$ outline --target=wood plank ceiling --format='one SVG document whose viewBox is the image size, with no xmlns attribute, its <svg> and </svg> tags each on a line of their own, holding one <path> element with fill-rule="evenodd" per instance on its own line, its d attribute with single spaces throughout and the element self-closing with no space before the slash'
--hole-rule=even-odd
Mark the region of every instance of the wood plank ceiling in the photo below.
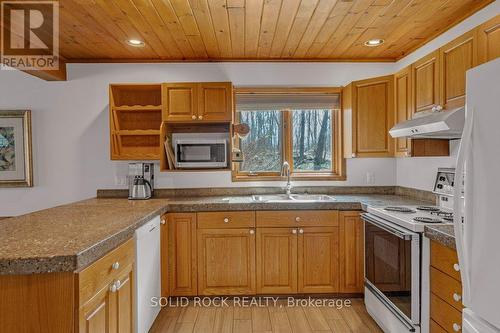
<svg viewBox="0 0 500 333">
<path fill-rule="evenodd" d="M 393 61 L 402 57 L 491 2 L 493 0 L 60 0 L 61 20 L 60 35 L 61 55 L 71 62 L 92 61 L 167 61 L 190 60 L 196 61 L 253 60 L 325 60 Z M 363 42 L 374 38 L 386 40 L 383 45 L 376 47 L 366 47 Z M 125 43 L 130 39 L 138 39 L 145 42 L 145 46 L 140 48 L 130 46 Z"/>
</svg>

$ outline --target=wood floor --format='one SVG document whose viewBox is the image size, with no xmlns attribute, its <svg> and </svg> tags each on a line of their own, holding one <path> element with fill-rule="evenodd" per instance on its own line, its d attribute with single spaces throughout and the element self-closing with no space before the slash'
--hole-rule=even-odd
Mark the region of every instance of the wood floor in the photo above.
<svg viewBox="0 0 500 333">
<path fill-rule="evenodd" d="M 237 306 L 223 307 L 196 307 L 191 303 L 188 307 L 176 308 L 163 308 L 152 327 L 149 333 L 163 333 L 180 332 L 184 333 L 197 332 L 209 333 L 214 332 L 233 332 L 237 333 L 266 332 L 294 332 L 298 333 L 317 332 L 326 332 L 343 333 L 347 332 L 360 333 L 383 332 L 367 313 L 362 299 L 351 299 L 352 306 L 339 309 L 332 307 L 286 307 L 286 300 L 280 300 L 276 306 L 260 307 L 241 307 Z"/>
</svg>

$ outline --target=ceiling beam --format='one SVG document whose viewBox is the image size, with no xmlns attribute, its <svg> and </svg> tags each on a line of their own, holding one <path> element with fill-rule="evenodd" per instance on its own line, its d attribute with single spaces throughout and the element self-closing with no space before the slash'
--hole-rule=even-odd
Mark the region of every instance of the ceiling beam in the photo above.
<svg viewBox="0 0 500 333">
<path fill-rule="evenodd" d="M 66 66 L 66 61 L 60 58 L 59 59 L 59 69 L 57 70 L 22 70 L 22 71 L 46 81 L 66 81 L 67 79 Z"/>
</svg>

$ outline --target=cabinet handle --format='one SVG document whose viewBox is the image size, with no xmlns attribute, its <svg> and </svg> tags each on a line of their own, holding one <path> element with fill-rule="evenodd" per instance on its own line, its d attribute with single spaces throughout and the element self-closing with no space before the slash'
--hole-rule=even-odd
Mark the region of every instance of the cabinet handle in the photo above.
<svg viewBox="0 0 500 333">
<path fill-rule="evenodd" d="M 167 224 L 166 223 L 166 220 L 165 219 L 161 219 L 160 223 L 163 225 Z"/>
<path fill-rule="evenodd" d="M 453 329 L 456 333 L 457 332 L 461 331 L 461 325 L 457 324 L 458 323 L 453 323 Z"/>
<path fill-rule="evenodd" d="M 298 222 L 302 221 L 301 220 L 301 219 L 298 215 L 296 218 L 295 216 L 295 221 Z"/>
<path fill-rule="evenodd" d="M 194 115 L 193 114 L 191 118 L 194 120 L 196 119 L 196 116 Z"/>
<path fill-rule="evenodd" d="M 454 293 L 453 295 L 453 299 L 457 302 L 459 302 L 461 299 L 461 295 L 457 293 Z"/>
<path fill-rule="evenodd" d="M 255 230 L 251 229 L 250 228 L 249 233 L 253 235 L 255 232 Z"/>
<path fill-rule="evenodd" d="M 352 153 L 351 156 L 353 158 L 357 157 L 356 156 L 356 153 Z"/>
<path fill-rule="evenodd" d="M 460 267 L 458 263 L 456 263 L 453 265 L 453 269 L 457 272 L 461 271 L 460 270 Z"/>
<path fill-rule="evenodd" d="M 121 281 L 120 280 L 116 280 L 116 282 L 115 282 L 117 290 L 120 289 L 121 285 Z"/>
<path fill-rule="evenodd" d="M 199 118 L 197 119 L 202 120 L 203 118 L 203 116 L 201 115 L 197 117 Z"/>
<path fill-rule="evenodd" d="M 228 223 L 229 221 L 229 217 L 228 219 L 227 217 L 223 219 L 224 224 L 225 223 Z"/>
<path fill-rule="evenodd" d="M 115 283 L 114 283 L 110 286 L 109 290 L 113 293 L 117 291 L 117 287 Z"/>
<path fill-rule="evenodd" d="M 292 234 L 297 234 L 297 230 L 296 229 L 292 229 Z"/>
<path fill-rule="evenodd" d="M 112 264 L 112 269 L 117 270 L 119 269 L 120 265 L 118 261 Z"/>
<path fill-rule="evenodd" d="M 302 234 L 304 233 L 304 230 L 303 229 L 299 229 L 299 233 Z"/>
</svg>

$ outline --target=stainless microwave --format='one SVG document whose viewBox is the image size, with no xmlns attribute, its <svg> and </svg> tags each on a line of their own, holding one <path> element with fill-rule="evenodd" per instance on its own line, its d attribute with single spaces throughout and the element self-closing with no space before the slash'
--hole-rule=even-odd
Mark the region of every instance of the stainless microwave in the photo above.
<svg viewBox="0 0 500 333">
<path fill-rule="evenodd" d="M 228 166 L 228 147 L 229 133 L 174 133 L 172 136 L 172 141 L 175 158 L 175 167 L 180 169 L 205 168 L 224 168 Z"/>
</svg>

